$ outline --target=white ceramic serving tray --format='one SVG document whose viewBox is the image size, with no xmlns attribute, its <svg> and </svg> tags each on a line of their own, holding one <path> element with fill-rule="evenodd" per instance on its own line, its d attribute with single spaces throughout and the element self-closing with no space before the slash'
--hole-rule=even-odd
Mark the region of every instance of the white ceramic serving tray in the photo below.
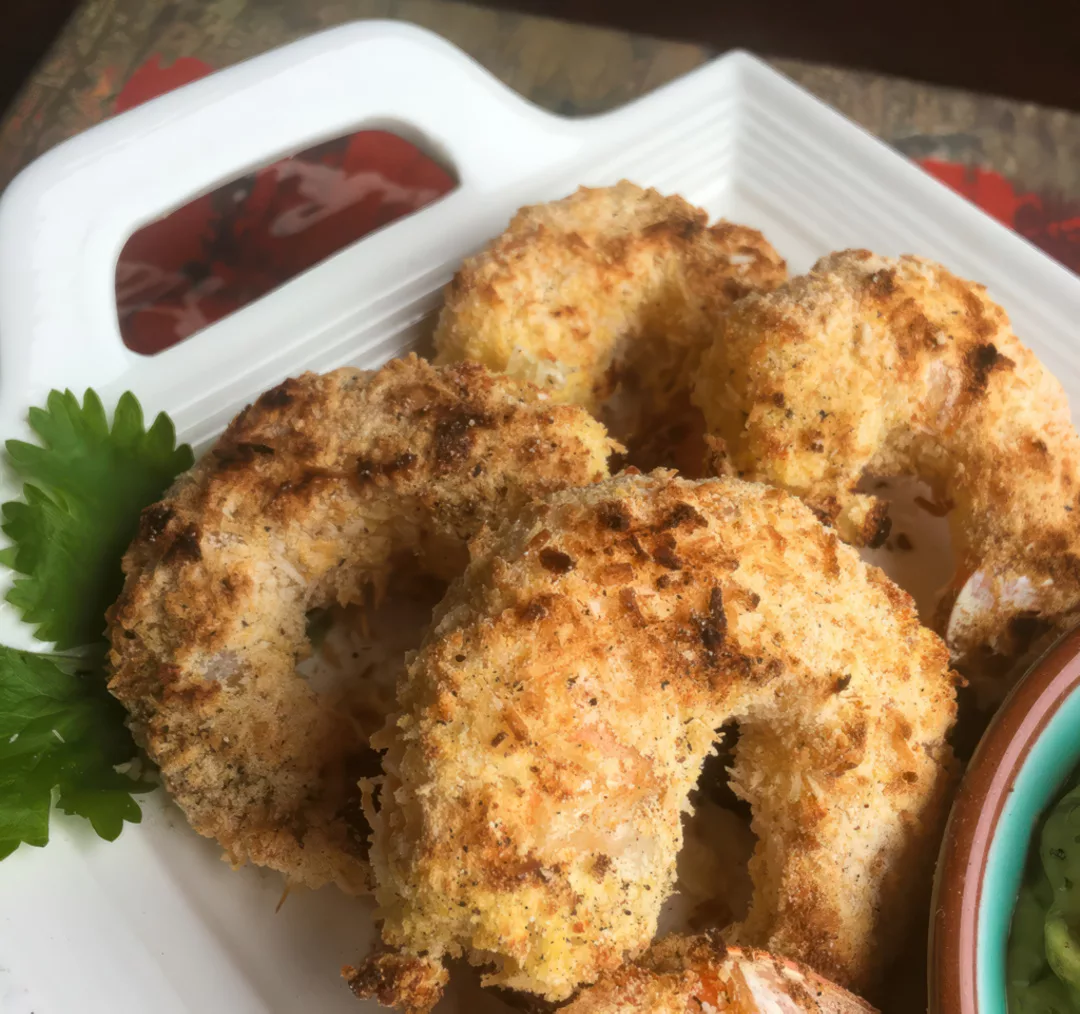
<svg viewBox="0 0 1080 1014">
<path fill-rule="evenodd" d="M 53 387 L 96 388 L 109 406 L 124 389 L 134 390 L 149 413 L 167 410 L 183 438 L 202 448 L 244 403 L 288 374 L 349 363 L 373 367 L 416 343 L 461 257 L 501 230 L 517 206 L 563 195 L 579 184 L 608 184 L 623 177 L 685 196 L 711 213 L 761 228 L 797 272 L 831 249 L 864 245 L 886 255 L 919 252 L 983 282 L 1012 315 L 1015 326 L 1080 404 L 1080 279 L 757 60 L 740 53 L 728 55 L 635 103 L 603 116 L 571 121 L 542 111 L 519 98 L 444 40 L 399 23 L 367 22 L 330 31 L 212 76 L 104 123 L 47 154 L 13 183 L 0 204 L 0 436 L 26 436 L 25 412 Z M 72 820 L 54 817 L 52 843 L 45 849 L 23 848 L 0 865 L 0 1010 L 5 1014 L 246 1014 L 357 1011 L 336 973 L 339 966 L 360 956 L 372 938 L 370 906 L 330 890 L 292 894 L 276 915 L 282 880 L 257 869 L 230 872 L 213 844 L 192 833 L 159 792 L 144 799 L 145 822 L 105 845 Z M 123 243 L 137 228 L 250 168 L 364 126 L 385 126 L 417 141 L 455 169 L 461 185 L 436 204 L 356 244 L 180 345 L 152 358 L 132 353 L 120 342 L 114 296 L 114 270 Z M 9 611 L 0 617 L 0 641 L 30 646 L 28 635 Z M 462 1014 L 481 1009 L 467 993 L 456 1002 Z"/>
</svg>

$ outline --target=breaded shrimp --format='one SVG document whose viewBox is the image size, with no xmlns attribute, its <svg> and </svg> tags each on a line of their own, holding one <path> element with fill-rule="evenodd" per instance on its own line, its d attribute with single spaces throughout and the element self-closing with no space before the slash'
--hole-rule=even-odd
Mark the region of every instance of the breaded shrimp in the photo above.
<svg viewBox="0 0 1080 1014">
<path fill-rule="evenodd" d="M 915 475 L 932 485 L 937 502 L 948 510 L 959 570 L 941 605 L 939 625 L 957 662 L 967 662 L 988 650 L 1007 657 L 1019 655 L 1038 631 L 1069 624 L 1080 609 L 1080 444 L 1061 385 L 1012 332 L 1005 312 L 987 297 L 984 287 L 958 278 L 939 265 L 910 255 L 891 261 L 860 250 L 832 254 L 772 294 L 747 297 L 725 318 L 701 364 L 694 393 L 716 442 L 718 470 L 778 485 L 798 495 L 854 545 L 875 545 L 888 533 L 887 503 L 855 490 L 862 476 Z"/>
<path fill-rule="evenodd" d="M 742 294 L 773 288 L 787 277 L 784 262 L 758 231 L 724 221 L 708 228 L 706 213 L 677 196 L 666 197 L 624 181 L 610 188 L 582 189 L 560 201 L 520 209 L 502 235 L 464 265 L 449 286 L 435 336 L 438 362 L 473 360 L 536 384 L 558 402 L 583 405 L 603 420 L 616 438 L 631 444 L 657 440 L 656 427 L 686 430 L 690 424 L 689 387 L 697 357 L 713 336 L 718 318 Z"/>
<path fill-rule="evenodd" d="M 911 599 L 785 492 L 728 478 L 692 483 L 660 470 L 554 494 L 527 506 L 514 522 L 473 542 L 473 561 L 447 596 L 399 691 L 401 715 L 372 741 L 387 748 L 371 849 L 385 951 L 360 968 L 354 980 L 414 1011 L 424 1009 L 437 991 L 442 958 L 461 954 L 490 970 L 483 981 L 560 1000 L 642 952 L 656 933 L 659 909 L 673 887 L 682 811 L 725 720 L 740 723 L 730 784 L 751 806 L 758 845 L 749 867 L 755 890 L 748 916 L 729 938 L 797 959 L 844 985 L 861 987 L 876 979 L 901 942 L 921 899 L 910 887 L 932 862 L 954 772 L 946 736 L 955 715 L 954 679 L 941 639 L 919 625 Z M 417 990 L 393 997 L 393 982 L 408 982 Z"/>
<path fill-rule="evenodd" d="M 133 730 L 161 771 L 165 785 L 199 833 L 217 839 L 234 863 L 250 861 L 284 872 L 291 882 L 315 887 L 330 881 L 351 892 L 368 886 L 367 831 L 360 810 L 356 763 L 365 756 L 365 687 L 341 700 L 317 694 L 295 669 L 309 650 L 304 618 L 311 609 L 362 601 L 370 584 L 379 592 L 401 559 L 416 559 L 422 568 L 448 580 L 466 566 L 466 541 L 485 525 L 536 495 L 605 476 L 610 443 L 600 425 L 579 408 L 548 405 L 533 390 L 472 363 L 439 370 L 412 356 L 371 373 L 350 369 L 286 380 L 239 414 L 212 451 L 142 516 L 140 532 L 123 560 L 127 583 L 110 617 L 112 692 L 129 708 Z"/>
<path fill-rule="evenodd" d="M 639 960 L 604 975 L 596 984 L 585 989 L 563 1010 L 563 1014 L 687 1014 L 711 1011 L 720 1014 L 876 1014 L 869 1004 L 795 962 L 759 950 L 728 947 L 712 936 L 670 936 L 653 945 Z"/>
</svg>

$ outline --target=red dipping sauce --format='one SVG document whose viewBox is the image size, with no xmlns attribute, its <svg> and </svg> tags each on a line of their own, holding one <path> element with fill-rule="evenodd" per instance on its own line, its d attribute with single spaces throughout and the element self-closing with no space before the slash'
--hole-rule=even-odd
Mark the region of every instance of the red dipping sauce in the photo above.
<svg viewBox="0 0 1080 1014">
<path fill-rule="evenodd" d="M 163 351 L 254 300 L 364 236 L 435 201 L 457 185 L 446 170 L 412 144 L 385 130 L 365 130 L 318 146 L 258 170 L 197 199 L 135 233 L 122 250 L 116 270 L 117 309 L 122 340 L 130 349 L 148 356 Z"/>
</svg>

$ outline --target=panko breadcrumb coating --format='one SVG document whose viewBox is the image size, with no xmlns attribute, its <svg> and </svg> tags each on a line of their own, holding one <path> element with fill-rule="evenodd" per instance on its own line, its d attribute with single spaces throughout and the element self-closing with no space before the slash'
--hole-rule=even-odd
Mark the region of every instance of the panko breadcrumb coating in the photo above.
<svg viewBox="0 0 1080 1014">
<path fill-rule="evenodd" d="M 869 1004 L 797 963 L 759 950 L 728 947 L 712 936 L 685 937 L 669 936 L 650 948 L 640 959 L 603 976 L 595 985 L 585 989 L 563 1010 L 563 1014 L 716 1014 L 876 1014 Z"/>
<path fill-rule="evenodd" d="M 479 254 L 467 260 L 450 285 L 435 336 L 438 363 L 472 360 L 536 384 L 558 402 L 583 405 L 604 420 L 615 437 L 632 445 L 644 440 L 653 445 L 660 439 L 655 429 L 686 430 L 690 427 L 689 385 L 697 357 L 714 336 L 717 319 L 739 296 L 773 288 L 787 277 L 784 262 L 758 231 L 723 221 L 709 228 L 707 213 L 677 196 L 666 196 L 623 181 L 612 188 L 582 189 L 562 200 L 520 209 L 505 232 Z"/>
<path fill-rule="evenodd" d="M 211 452 L 142 515 L 140 531 L 124 559 L 126 585 L 110 616 L 111 690 L 129 709 L 134 733 L 161 771 L 164 783 L 198 833 L 217 839 L 235 864 L 248 860 L 284 872 L 291 882 L 315 887 L 331 881 L 353 892 L 368 887 L 367 830 L 361 815 L 356 766 L 367 745 L 356 710 L 367 703 L 361 686 L 357 700 L 318 695 L 295 669 L 309 649 L 304 620 L 309 610 L 333 604 L 362 603 L 369 585 L 378 593 L 403 557 L 448 580 L 465 567 L 467 541 L 483 526 L 539 494 L 605 477 L 611 444 L 601 426 L 578 407 L 547 405 L 533 390 L 472 363 L 439 370 L 412 356 L 371 373 L 350 369 L 286 380 L 239 414 Z"/>
<path fill-rule="evenodd" d="M 855 489 L 862 476 L 915 475 L 929 483 L 949 516 L 959 571 L 940 608 L 940 626 L 957 662 L 969 662 L 988 650 L 1009 658 L 1019 655 L 1040 631 L 1069 624 L 1080 610 L 1080 446 L 1062 386 L 1012 332 L 1005 311 L 989 299 L 983 286 L 958 278 L 936 263 L 908 255 L 892 261 L 860 249 L 824 257 L 809 273 L 766 295 L 753 295 L 739 303 L 724 320 L 698 372 L 694 397 L 716 439 L 718 469 L 780 486 L 800 496 L 853 544 L 874 545 L 888 533 L 887 503 Z"/>
<path fill-rule="evenodd" d="M 659 909 L 672 890 L 688 797 L 726 719 L 741 727 L 730 784 L 751 805 L 758 844 L 749 869 L 756 888 L 748 916 L 730 938 L 795 958 L 844 985 L 860 987 L 878 978 L 921 908 L 916 884 L 934 857 L 954 770 L 946 738 L 955 714 L 954 678 L 941 639 L 919 625 L 911 599 L 824 527 L 802 503 L 783 491 L 730 479 L 690 482 L 658 470 L 550 495 L 524 508 L 515 521 L 474 541 L 472 562 L 446 598 L 399 691 L 401 715 L 372 741 L 388 749 L 373 822 L 372 856 L 385 951 L 354 973 L 353 982 L 414 1011 L 430 1007 L 441 959 L 462 954 L 489 970 L 483 981 L 559 1001 L 643 951 L 656 932 Z M 408 982 L 415 993 L 393 996 L 393 981 Z"/>
</svg>

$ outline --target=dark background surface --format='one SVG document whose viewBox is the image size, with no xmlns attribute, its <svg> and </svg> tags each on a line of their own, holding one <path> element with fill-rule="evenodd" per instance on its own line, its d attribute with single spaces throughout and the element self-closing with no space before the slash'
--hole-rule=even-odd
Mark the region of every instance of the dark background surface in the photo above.
<svg viewBox="0 0 1080 1014">
<path fill-rule="evenodd" d="M 69 16 L 77 8 L 79 0 L 0 0 L 0 113 L 4 109 L 58 33 Z"/>
<path fill-rule="evenodd" d="M 547 15 L 710 45 L 720 50 L 742 46 L 770 56 L 787 56 L 878 72 L 1080 110 L 1080 4 L 1073 0 L 1011 0 L 998 6 L 984 0 L 906 0 L 902 3 L 867 0 L 726 0 L 479 0 L 481 5 Z M 0 110 L 6 105 L 52 41 L 79 0 L 0 0 Z M 201 0 L 190 0 L 194 10 Z"/>
<path fill-rule="evenodd" d="M 487 4 L 710 44 L 721 49 L 744 47 L 772 57 L 792 57 L 882 73 L 1080 110 L 1080 4 L 1075 0 L 1004 0 L 892 0 L 725 0 L 514 0 Z"/>
</svg>

